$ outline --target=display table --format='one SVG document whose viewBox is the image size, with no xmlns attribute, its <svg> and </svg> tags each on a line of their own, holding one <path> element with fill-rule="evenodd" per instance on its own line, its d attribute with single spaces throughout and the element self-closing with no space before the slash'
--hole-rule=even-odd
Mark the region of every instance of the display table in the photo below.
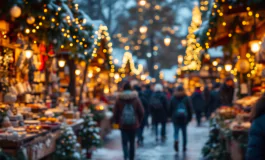
<svg viewBox="0 0 265 160">
<path fill-rule="evenodd" d="M 7 140 L 0 140 L 0 146 L 5 152 L 15 156 L 20 149 L 22 149 L 23 153 L 26 155 L 29 160 L 38 160 L 48 156 L 54 152 L 56 148 L 56 140 L 60 137 L 61 133 L 60 131 L 60 127 L 58 125 L 58 127 L 48 130 L 40 132 L 42 133 L 36 134 L 28 134 L 23 138 L 15 141 Z M 79 119 L 74 123 L 70 125 L 76 133 L 77 132 L 82 128 L 84 122 L 83 119 Z"/>
</svg>

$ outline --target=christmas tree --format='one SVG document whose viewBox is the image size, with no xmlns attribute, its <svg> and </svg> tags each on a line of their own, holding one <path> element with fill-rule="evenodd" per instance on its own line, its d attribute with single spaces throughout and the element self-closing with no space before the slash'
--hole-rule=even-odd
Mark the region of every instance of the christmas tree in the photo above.
<svg viewBox="0 0 265 160">
<path fill-rule="evenodd" d="M 99 127 L 98 129 L 97 124 L 93 119 L 93 115 L 90 114 L 86 114 L 84 118 L 84 124 L 82 130 L 80 131 L 80 135 L 82 139 L 82 147 L 87 149 L 88 150 L 92 148 L 92 147 L 96 147 L 100 146 L 101 142 L 101 139 L 99 133 Z"/>
<path fill-rule="evenodd" d="M 62 135 L 61 136 L 58 140 L 56 148 L 56 159 L 65 160 L 78 160 L 82 159 L 80 154 L 77 149 L 81 145 L 77 142 L 77 138 L 73 131 L 71 127 L 67 126 L 63 126 L 61 130 Z"/>
<path fill-rule="evenodd" d="M 172 65 L 174 65 L 177 58 L 177 54 L 179 50 L 177 46 L 180 42 L 177 36 L 178 30 L 178 25 L 176 22 L 176 16 L 177 12 L 175 11 L 176 7 L 175 3 L 168 2 L 163 0 L 148 0 L 142 1 L 134 0 L 135 5 L 128 8 L 127 12 L 122 15 L 118 18 L 118 23 L 123 27 L 119 28 L 120 33 L 114 35 L 114 43 L 119 45 L 120 47 L 129 48 L 133 55 L 137 56 L 141 58 L 147 58 L 148 62 L 148 68 L 151 76 L 154 76 L 154 67 L 156 60 L 159 60 L 163 68 L 164 67 L 169 67 Z M 164 43 L 164 39 L 167 37 L 171 39 L 171 43 L 168 47 Z M 140 30 L 145 26 L 144 33 Z M 144 4 L 140 3 L 144 2 Z"/>
<path fill-rule="evenodd" d="M 192 12 L 192 19 L 190 27 L 188 28 L 187 43 L 186 54 L 184 58 L 184 65 L 187 66 L 188 70 L 194 70 L 192 71 L 199 70 L 200 70 L 201 65 L 200 56 L 200 52 L 202 49 L 202 48 L 199 43 L 198 43 L 195 35 L 194 32 L 198 30 L 202 22 L 201 18 L 201 14 L 200 10 L 198 6 L 195 6 Z"/>
</svg>

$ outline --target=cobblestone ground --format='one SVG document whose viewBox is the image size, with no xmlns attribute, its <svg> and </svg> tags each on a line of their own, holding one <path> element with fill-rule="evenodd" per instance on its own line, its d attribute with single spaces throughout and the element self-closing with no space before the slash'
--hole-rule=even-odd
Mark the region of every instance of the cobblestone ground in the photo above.
<svg viewBox="0 0 265 160">
<path fill-rule="evenodd" d="M 207 139 L 208 135 L 208 123 L 206 122 L 200 127 L 196 127 L 194 120 L 188 127 L 188 145 L 186 154 L 181 153 L 177 154 L 176 153 L 173 148 L 174 141 L 173 138 L 173 128 L 172 124 L 167 124 L 167 141 L 164 143 L 156 143 L 154 135 L 152 133 L 151 129 L 145 129 L 145 135 L 144 146 L 137 148 L 136 155 L 136 160 L 201 160 L 201 149 L 203 145 Z M 122 153 L 120 137 L 120 133 L 118 130 L 114 130 L 111 134 L 107 136 L 104 147 L 99 149 L 95 152 L 93 156 L 93 160 L 122 160 L 123 155 Z"/>
</svg>

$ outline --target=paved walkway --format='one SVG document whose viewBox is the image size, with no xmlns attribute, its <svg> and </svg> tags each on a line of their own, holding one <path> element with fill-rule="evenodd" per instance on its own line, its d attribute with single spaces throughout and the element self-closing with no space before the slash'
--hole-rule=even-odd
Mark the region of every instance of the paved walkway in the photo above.
<svg viewBox="0 0 265 160">
<path fill-rule="evenodd" d="M 173 128 L 172 124 L 167 124 L 167 141 L 164 143 L 156 143 L 155 138 L 152 133 L 150 128 L 145 130 L 145 139 L 143 147 L 138 147 L 136 153 L 136 160 L 197 160 L 201 159 L 201 149 L 207 139 L 208 135 L 208 124 L 209 123 L 205 122 L 202 127 L 196 127 L 195 122 L 192 122 L 188 128 L 188 143 L 187 152 L 185 155 L 181 153 L 177 155 L 174 150 L 173 147 L 174 142 L 173 137 Z M 121 147 L 120 134 L 119 130 L 114 130 L 111 134 L 107 136 L 104 147 L 99 149 L 95 152 L 93 156 L 93 160 L 123 160 L 123 156 Z"/>
</svg>

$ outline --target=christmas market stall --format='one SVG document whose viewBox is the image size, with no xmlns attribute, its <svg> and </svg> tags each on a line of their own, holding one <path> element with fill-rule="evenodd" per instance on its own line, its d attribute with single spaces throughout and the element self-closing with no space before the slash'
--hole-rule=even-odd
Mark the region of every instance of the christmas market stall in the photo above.
<svg viewBox="0 0 265 160">
<path fill-rule="evenodd" d="M 100 134 L 103 138 L 110 131 L 111 127 L 111 122 L 112 114 L 111 110 L 113 103 L 112 97 L 114 93 L 117 89 L 114 79 L 115 75 L 115 67 L 113 62 L 112 51 L 113 51 L 111 39 L 108 30 L 107 26 L 100 20 L 95 20 L 97 21 L 92 21 L 94 30 L 94 34 L 92 36 L 94 40 L 92 47 L 92 52 L 91 57 L 88 61 L 87 65 L 82 65 L 82 63 L 78 63 L 76 71 L 76 92 L 79 98 L 80 96 L 79 103 L 83 111 L 89 110 L 94 114 L 94 118 L 99 124 L 101 129 Z M 84 72 L 80 72 L 81 68 L 84 68 Z"/>
<path fill-rule="evenodd" d="M 232 77 L 235 83 L 235 94 L 233 106 L 223 106 L 217 110 L 213 116 L 209 140 L 208 140 L 203 149 L 203 154 L 206 159 L 222 159 L 243 160 L 245 157 L 245 151 L 248 139 L 248 131 L 251 125 L 250 121 L 250 114 L 252 107 L 263 93 L 264 89 L 264 59 L 264 41 L 265 27 L 264 14 L 265 10 L 264 5 L 264 1 L 252 1 L 248 0 L 240 1 L 221 1 L 215 0 L 210 8 L 207 19 L 195 34 L 199 39 L 200 46 L 206 50 L 218 46 L 223 46 L 224 56 L 222 60 L 224 67 L 219 70 L 224 73 L 225 77 Z"/>
<path fill-rule="evenodd" d="M 0 97 L 0 154 L 18 159 L 30 159 L 34 160 L 41 159 L 50 155 L 55 152 L 58 157 L 67 157 L 73 159 L 81 159 L 80 149 L 77 145 L 77 132 L 81 130 L 84 132 L 78 134 L 83 141 L 85 136 L 92 138 L 90 147 L 99 144 L 99 137 L 93 138 L 98 132 L 93 121 L 89 118 L 81 119 L 78 109 L 75 105 L 74 100 L 68 92 L 68 86 L 65 90 L 61 87 L 69 82 L 71 87 L 71 80 L 62 81 L 64 77 L 60 72 L 63 68 L 63 74 L 67 70 L 65 58 L 63 52 L 70 52 L 69 59 L 76 62 L 80 54 L 88 59 L 92 56 L 92 24 L 90 24 L 84 14 L 73 1 L 63 1 L 59 0 L 53 1 L 0 1 L 0 8 Z M 87 132 L 89 126 L 93 128 Z"/>
</svg>

